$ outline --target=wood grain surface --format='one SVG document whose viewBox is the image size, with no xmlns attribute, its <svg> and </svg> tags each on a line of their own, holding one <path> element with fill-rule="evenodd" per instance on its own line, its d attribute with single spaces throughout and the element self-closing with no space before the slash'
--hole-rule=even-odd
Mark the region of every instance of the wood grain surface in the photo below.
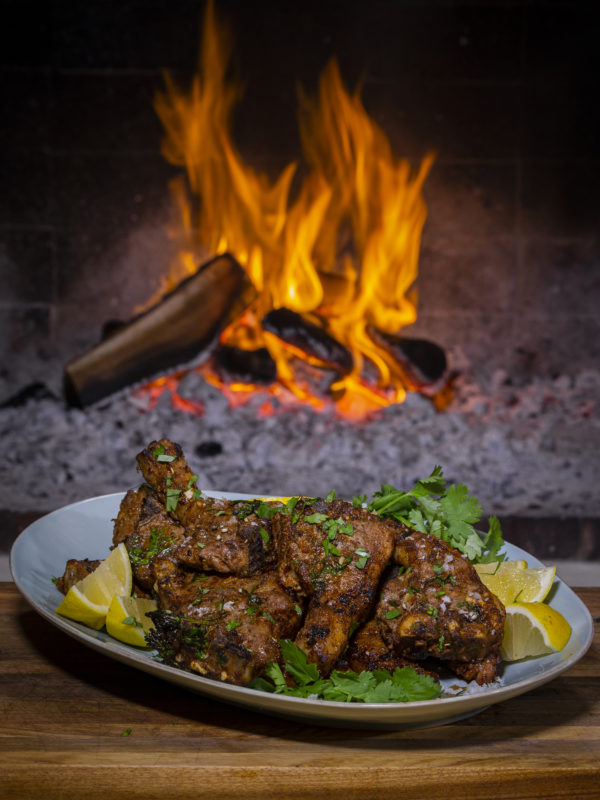
<svg viewBox="0 0 600 800">
<path fill-rule="evenodd" d="M 568 672 L 548 684 L 458 723 L 410 731 L 347 730 L 298 724 L 256 714 L 208 700 L 94 652 L 50 625 L 27 605 L 12 583 L 0 583 L 0 796 L 3 800 L 141 798 L 193 798 L 230 799 L 342 798 L 348 800 L 467 798 L 475 800 L 486 798 L 600 798 L 600 644 L 597 633 L 600 616 L 600 589 L 577 590 L 595 618 L 596 636 L 588 654 Z"/>
</svg>

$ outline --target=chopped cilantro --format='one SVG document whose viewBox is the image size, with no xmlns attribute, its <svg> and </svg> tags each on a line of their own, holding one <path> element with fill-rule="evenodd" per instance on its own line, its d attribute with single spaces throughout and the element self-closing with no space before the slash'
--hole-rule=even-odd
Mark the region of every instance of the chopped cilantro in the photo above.
<svg viewBox="0 0 600 800">
<path fill-rule="evenodd" d="M 354 531 L 353 527 L 351 523 L 346 523 L 343 518 L 339 517 L 336 519 L 326 518 L 322 525 L 323 529 L 327 531 L 329 540 L 334 540 L 338 533 L 341 533 L 348 536 L 352 536 Z"/>
<path fill-rule="evenodd" d="M 122 620 L 122 624 L 130 626 L 142 628 L 142 623 L 139 622 L 135 617 L 131 616 L 128 616 Z"/>
<path fill-rule="evenodd" d="M 162 528 L 159 530 L 152 528 L 146 546 L 139 546 L 137 540 L 134 539 L 128 551 L 131 564 L 134 569 L 147 565 L 161 553 L 168 549 L 173 542 L 172 538 L 168 536 Z"/>
<path fill-rule="evenodd" d="M 393 673 L 383 670 L 356 672 L 343 672 L 334 670 L 328 678 L 321 678 L 316 665 L 307 662 L 306 654 L 289 640 L 281 640 L 280 644 L 282 657 L 284 662 L 284 670 L 274 661 L 269 662 L 265 670 L 265 677 L 259 678 L 250 683 L 251 688 L 276 693 L 306 698 L 316 696 L 322 699 L 343 702 L 363 702 L 367 703 L 406 702 L 439 698 L 442 688 L 432 677 L 420 674 L 410 667 L 397 668 Z M 284 671 L 294 680 L 296 686 L 289 686 L 284 675 Z"/>
<path fill-rule="evenodd" d="M 256 509 L 255 514 L 261 519 L 268 519 L 274 516 L 279 512 L 279 508 L 276 506 L 271 506 L 264 502 L 261 502 Z"/>
<path fill-rule="evenodd" d="M 166 493 L 166 498 L 165 507 L 167 512 L 172 512 L 176 510 L 178 503 L 179 496 L 181 495 L 181 490 L 171 488 L 167 488 Z"/>
<path fill-rule="evenodd" d="M 299 502 L 300 498 L 299 496 L 295 496 L 289 498 L 284 505 L 284 513 L 291 513 L 294 509 L 298 502 Z"/>
<path fill-rule="evenodd" d="M 261 537 L 264 543 L 264 544 L 268 544 L 270 540 L 270 538 L 269 534 L 265 528 L 261 527 L 259 531 Z"/>
<path fill-rule="evenodd" d="M 363 548 L 359 547 L 354 551 L 359 557 L 356 562 L 355 566 L 359 569 L 364 569 L 366 565 L 368 560 L 372 556 Z"/>
<path fill-rule="evenodd" d="M 362 508 L 366 504 L 367 498 L 367 494 L 363 495 L 357 495 L 352 498 L 352 505 L 356 508 Z"/>
<path fill-rule="evenodd" d="M 169 463 L 176 460 L 177 456 L 171 455 L 166 454 L 164 445 L 160 444 L 152 452 L 153 456 L 157 462 Z"/>
<path fill-rule="evenodd" d="M 315 512 L 315 513 L 308 515 L 304 518 L 304 522 L 311 524 L 320 524 L 324 522 L 328 519 L 327 515 L 319 512 Z"/>
</svg>

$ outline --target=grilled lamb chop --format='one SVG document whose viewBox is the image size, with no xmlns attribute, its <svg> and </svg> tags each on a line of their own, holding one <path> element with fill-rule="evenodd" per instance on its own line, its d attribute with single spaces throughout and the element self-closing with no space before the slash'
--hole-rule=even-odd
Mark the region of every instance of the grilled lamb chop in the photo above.
<svg viewBox="0 0 600 800">
<path fill-rule="evenodd" d="M 279 639 L 294 636 L 300 625 L 302 610 L 295 599 L 279 585 L 275 571 L 252 577 L 206 575 L 181 570 L 168 558 L 156 564 L 158 604 L 160 610 L 151 614 L 156 628 L 150 634 L 149 643 L 156 648 L 165 662 L 211 678 L 243 686 L 261 674 L 268 663 L 279 658 Z"/>
<path fill-rule="evenodd" d="M 425 670 L 416 663 L 401 656 L 394 652 L 382 638 L 377 622 L 373 619 L 369 619 L 354 635 L 347 649 L 334 667 L 340 671 L 349 670 L 359 672 L 363 671 L 386 670 L 392 672 L 397 668 L 411 667 L 421 674 L 426 674 L 438 681 L 438 676 L 429 670 Z"/>
<path fill-rule="evenodd" d="M 484 585 L 466 557 L 437 537 L 405 528 L 397 534 L 393 559 L 401 568 L 384 582 L 375 615 L 383 638 L 398 654 L 410 659 L 419 660 L 430 656 L 446 661 L 453 670 L 482 684 L 494 679 L 500 659 L 499 650 L 503 636 L 505 610 L 501 603 Z"/>
<path fill-rule="evenodd" d="M 173 557 L 177 547 L 185 541 L 186 537 L 184 528 L 171 518 L 150 491 L 143 487 L 139 490 L 143 498 L 139 513 L 139 517 L 124 541 L 129 554 L 133 575 L 133 579 L 137 589 L 141 588 L 147 592 L 151 592 L 155 582 L 155 575 L 154 566 L 156 559 L 168 556 Z M 125 512 L 132 521 L 132 515 L 129 509 Z"/>
<path fill-rule="evenodd" d="M 118 515 L 114 521 L 113 536 L 113 546 L 120 544 L 133 534 L 142 514 L 142 506 L 147 499 L 153 496 L 151 488 L 147 485 L 143 485 L 138 489 L 132 489 L 127 492 L 121 501 Z"/>
<path fill-rule="evenodd" d="M 291 513 L 279 513 L 274 519 L 279 553 L 278 570 L 281 583 L 287 589 L 308 600 L 308 611 L 294 643 L 306 653 L 309 662 L 316 663 L 321 675 L 328 675 L 347 644 L 352 628 L 367 618 L 372 609 L 380 577 L 391 556 L 394 542 L 394 527 L 362 508 L 356 508 L 349 502 L 335 500 L 331 502 L 301 497 Z"/>
<path fill-rule="evenodd" d="M 186 538 L 173 548 L 171 556 L 187 568 L 243 576 L 255 575 L 274 567 L 276 560 L 276 551 L 269 513 L 261 517 L 258 513 L 265 503 L 248 504 L 205 497 L 194 487 L 197 477 L 191 471 L 184 458 L 180 446 L 164 439 L 150 445 L 136 457 L 146 482 L 150 484 L 170 515 L 185 528 Z"/>
</svg>

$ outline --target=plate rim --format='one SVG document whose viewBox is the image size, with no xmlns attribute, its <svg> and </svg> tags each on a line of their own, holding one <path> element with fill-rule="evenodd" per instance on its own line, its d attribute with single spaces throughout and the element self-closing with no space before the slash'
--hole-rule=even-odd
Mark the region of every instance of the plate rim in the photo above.
<svg viewBox="0 0 600 800">
<path fill-rule="evenodd" d="M 321 724 L 383 728 L 416 727 L 449 723 L 482 711 L 489 706 L 532 690 L 554 679 L 569 669 L 583 657 L 591 645 L 594 636 L 593 621 L 588 608 L 572 589 L 557 576 L 555 580 L 570 594 L 585 618 L 583 640 L 571 655 L 536 675 L 507 684 L 501 683 L 490 688 L 448 697 L 402 703 L 352 703 L 279 695 L 217 681 L 163 663 L 151 657 L 150 653 L 109 638 L 105 641 L 81 624 L 59 616 L 45 608 L 23 583 L 15 565 L 19 560 L 19 552 L 50 518 L 103 503 L 115 502 L 116 508 L 126 492 L 114 492 L 79 500 L 54 510 L 32 522 L 15 539 L 9 554 L 9 566 L 16 588 L 33 609 L 51 624 L 78 641 L 112 658 L 217 701 L 252 709 L 271 715 Z M 205 496 L 221 498 L 248 499 L 268 496 L 263 493 L 254 494 L 203 489 Z M 542 564 L 537 558 L 516 545 L 504 542 L 519 557 L 525 557 L 528 563 Z M 108 529 L 112 533 L 111 519 L 106 519 Z"/>
</svg>

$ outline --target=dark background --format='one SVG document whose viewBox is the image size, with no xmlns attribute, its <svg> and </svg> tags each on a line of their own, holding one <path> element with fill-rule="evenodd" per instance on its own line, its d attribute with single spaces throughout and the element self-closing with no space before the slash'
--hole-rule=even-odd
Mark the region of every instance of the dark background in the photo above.
<svg viewBox="0 0 600 800">
<path fill-rule="evenodd" d="M 439 154 L 425 189 L 429 210 L 421 254 L 419 319 L 413 330 L 448 347 L 461 347 L 485 381 L 500 368 L 518 385 L 537 377 L 575 374 L 600 362 L 598 213 L 600 192 L 597 49 L 592 2 L 412 2 L 408 1 L 275 3 L 216 0 L 217 15 L 231 28 L 235 43 L 231 70 L 247 87 L 235 117 L 235 140 L 247 161 L 274 176 L 300 154 L 296 122 L 296 83 L 312 89 L 329 58 L 336 55 L 349 88 L 362 81 L 364 105 L 389 136 L 396 154 L 417 161 L 431 149 Z M 85 2 L 2 0 L 0 208 L 0 338 L 3 348 L 0 401 L 35 378 L 59 387 L 62 364 L 97 341 L 104 321 L 129 317 L 136 306 L 150 297 L 167 268 L 172 246 L 166 228 L 172 210 L 166 182 L 176 173 L 160 156 L 161 125 L 151 105 L 166 68 L 185 84 L 196 67 L 204 4 L 187 0 L 89 0 Z"/>
</svg>

